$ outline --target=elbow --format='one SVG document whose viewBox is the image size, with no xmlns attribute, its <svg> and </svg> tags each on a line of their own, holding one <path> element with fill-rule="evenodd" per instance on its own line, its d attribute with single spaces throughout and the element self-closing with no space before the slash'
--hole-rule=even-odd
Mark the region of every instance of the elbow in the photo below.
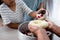
<svg viewBox="0 0 60 40">
<path fill-rule="evenodd" d="M 18 29 L 18 26 L 20 25 L 11 23 L 6 25 L 9 26 L 7 27 L 14 29 Z"/>
</svg>

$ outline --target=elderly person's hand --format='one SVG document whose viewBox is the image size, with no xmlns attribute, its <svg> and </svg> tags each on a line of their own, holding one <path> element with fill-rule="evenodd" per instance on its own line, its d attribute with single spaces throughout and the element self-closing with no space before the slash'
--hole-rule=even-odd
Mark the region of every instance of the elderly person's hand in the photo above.
<svg viewBox="0 0 60 40">
<path fill-rule="evenodd" d="M 31 32 L 36 33 L 37 31 L 40 30 L 41 28 L 44 29 L 44 28 L 47 28 L 48 25 L 47 23 L 45 23 L 45 21 L 42 22 L 42 23 L 40 22 L 40 20 L 33 20 L 33 21 L 30 21 L 30 23 L 28 24 L 28 28 Z M 39 23 L 38 22 L 39 22 Z M 44 22 L 44 23 L 43 22 Z M 41 23 L 41 24 L 40 23 Z"/>
<path fill-rule="evenodd" d="M 54 25 L 55 27 L 55 25 L 52 21 L 47 19 L 46 21 L 48 22 L 48 26 L 47 29 L 51 29 Z"/>
<path fill-rule="evenodd" d="M 31 32 L 36 33 L 36 30 L 37 32 L 40 28 L 36 26 L 30 25 L 28 25 L 28 28 Z"/>
<path fill-rule="evenodd" d="M 30 27 L 33 26 L 31 27 L 36 29 L 35 30 L 39 29 L 40 28 L 44 28 L 44 29 L 48 27 L 48 23 L 44 20 L 33 20 L 29 22 L 28 26 Z"/>
<path fill-rule="evenodd" d="M 34 26 L 28 25 L 29 30 L 34 33 L 36 34 L 34 35 L 36 35 L 38 40 L 50 40 L 45 29 L 37 27 L 38 26 Z"/>
</svg>

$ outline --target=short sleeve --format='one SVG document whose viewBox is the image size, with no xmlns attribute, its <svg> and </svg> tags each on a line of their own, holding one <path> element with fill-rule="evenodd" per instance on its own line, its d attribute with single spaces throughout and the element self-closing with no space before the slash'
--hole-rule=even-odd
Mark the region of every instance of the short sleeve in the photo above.
<svg viewBox="0 0 60 40">
<path fill-rule="evenodd" d="M 20 5 L 23 10 L 23 12 L 27 13 L 28 14 L 33 11 L 21 0 L 20 1 Z"/>
<path fill-rule="evenodd" d="M 3 25 L 6 25 L 10 23 L 11 22 L 7 14 L 7 12 L 5 12 L 4 7 L 3 9 L 1 5 L 0 7 L 0 14 L 2 18 L 3 22 Z M 4 11 L 3 12 L 3 10 L 4 10 Z"/>
</svg>

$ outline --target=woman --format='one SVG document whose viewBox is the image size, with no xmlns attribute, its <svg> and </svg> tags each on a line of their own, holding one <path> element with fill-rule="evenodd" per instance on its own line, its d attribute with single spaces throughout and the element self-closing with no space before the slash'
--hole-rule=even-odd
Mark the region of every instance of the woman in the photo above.
<svg viewBox="0 0 60 40">
<path fill-rule="evenodd" d="M 11 28 L 18 28 L 18 25 L 22 23 L 23 21 L 23 12 L 25 12 L 30 16 L 33 18 L 35 18 L 36 14 L 41 10 L 39 9 L 38 11 L 34 11 L 34 12 L 29 8 L 27 6 L 22 0 L 0 0 L 4 3 L 0 6 L 0 13 L 2 17 L 3 21 L 3 24 L 6 25 Z"/>
</svg>

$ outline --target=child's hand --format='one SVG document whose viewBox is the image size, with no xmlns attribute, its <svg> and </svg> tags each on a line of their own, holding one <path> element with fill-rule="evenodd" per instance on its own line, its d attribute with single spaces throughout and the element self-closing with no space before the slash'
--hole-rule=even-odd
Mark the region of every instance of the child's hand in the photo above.
<svg viewBox="0 0 60 40">
<path fill-rule="evenodd" d="M 45 19 L 45 15 L 41 14 L 37 14 L 36 17 L 37 20 L 44 20 Z"/>
</svg>

